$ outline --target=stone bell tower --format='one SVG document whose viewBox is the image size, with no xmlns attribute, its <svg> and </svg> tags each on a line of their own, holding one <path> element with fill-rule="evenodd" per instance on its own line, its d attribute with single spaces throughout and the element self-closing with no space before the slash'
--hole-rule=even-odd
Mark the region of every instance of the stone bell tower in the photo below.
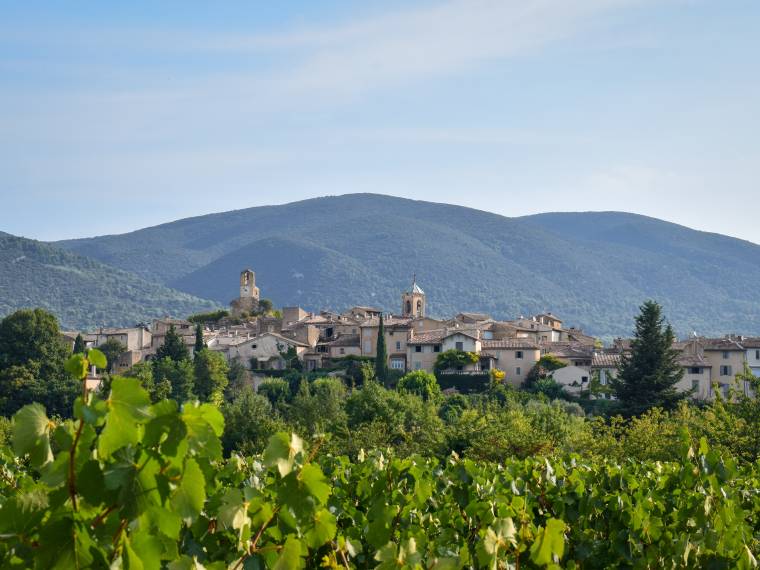
<svg viewBox="0 0 760 570">
<path fill-rule="evenodd" d="M 233 315 L 239 315 L 244 312 L 250 313 L 258 309 L 260 296 L 260 292 L 255 282 L 255 273 L 250 269 L 244 269 L 240 275 L 240 289 L 239 298 L 230 303 Z"/>
<path fill-rule="evenodd" d="M 426 295 L 416 282 L 416 274 L 413 279 L 411 290 L 402 293 L 402 316 L 407 317 L 421 318 L 425 316 L 426 306 Z"/>
</svg>

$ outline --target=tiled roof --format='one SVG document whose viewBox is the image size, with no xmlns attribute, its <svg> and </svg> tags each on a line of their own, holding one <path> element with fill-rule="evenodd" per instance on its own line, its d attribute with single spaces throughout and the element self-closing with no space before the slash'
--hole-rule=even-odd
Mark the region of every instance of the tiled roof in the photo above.
<svg viewBox="0 0 760 570">
<path fill-rule="evenodd" d="M 678 363 L 683 367 L 694 367 L 711 368 L 712 366 L 703 356 L 691 354 L 681 354 L 678 359 Z"/>
<path fill-rule="evenodd" d="M 524 348 L 529 349 L 539 349 L 539 344 L 528 339 L 518 338 L 513 339 L 489 340 L 482 341 L 482 349 L 520 349 Z"/>
<path fill-rule="evenodd" d="M 594 353 L 592 357 L 592 367 L 608 368 L 617 367 L 621 360 L 621 354 L 617 353 Z"/>
<path fill-rule="evenodd" d="M 447 331 L 441 330 L 437 330 L 435 331 L 431 331 L 413 334 L 415 335 L 407 341 L 407 344 L 437 344 L 441 343 Z"/>
<path fill-rule="evenodd" d="M 729 351 L 733 350 L 742 351 L 744 350 L 743 346 L 735 340 L 723 338 L 725 339 L 701 339 L 705 350 L 712 350 Z"/>
<path fill-rule="evenodd" d="M 347 347 L 360 347 L 360 336 L 357 334 L 348 334 L 346 335 L 341 335 L 335 339 L 331 341 L 323 344 L 330 346 Z"/>
</svg>

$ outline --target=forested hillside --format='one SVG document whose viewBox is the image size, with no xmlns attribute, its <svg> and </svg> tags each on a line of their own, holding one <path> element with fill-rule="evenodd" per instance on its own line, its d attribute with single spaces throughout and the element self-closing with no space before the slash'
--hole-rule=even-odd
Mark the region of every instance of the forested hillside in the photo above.
<svg viewBox="0 0 760 570">
<path fill-rule="evenodd" d="M 760 334 L 760 302 L 755 285 L 760 281 L 760 246 L 724 236 L 696 231 L 663 221 L 625 213 L 578 213 L 509 218 L 474 209 L 377 195 L 359 194 L 313 199 L 280 206 L 260 207 L 190 218 L 126 234 L 60 242 L 62 246 L 186 292 L 225 303 L 236 296 L 237 275 L 244 266 L 255 269 L 262 294 L 280 305 L 299 304 L 308 308 L 343 308 L 353 304 L 373 304 L 397 311 L 400 290 L 408 285 L 414 272 L 427 293 L 430 313 L 441 317 L 461 310 L 486 311 L 499 318 L 550 310 L 597 336 L 628 335 L 631 318 L 644 298 L 659 299 L 679 333 L 721 334 L 729 332 Z"/>
<path fill-rule="evenodd" d="M 48 244 L 0 233 L 0 317 L 22 307 L 42 307 L 54 313 L 65 328 L 89 328 L 106 325 L 132 325 L 137 322 L 167 315 L 182 316 L 198 311 L 214 309 L 215 303 L 140 278 L 131 273 L 107 266 L 102 263 Z"/>
</svg>

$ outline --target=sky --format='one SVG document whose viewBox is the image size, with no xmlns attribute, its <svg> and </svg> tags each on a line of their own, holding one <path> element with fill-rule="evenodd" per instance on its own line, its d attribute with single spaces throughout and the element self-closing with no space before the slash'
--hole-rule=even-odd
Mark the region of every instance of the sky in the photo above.
<svg viewBox="0 0 760 570">
<path fill-rule="evenodd" d="M 0 231 L 46 240 L 119 233 L 194 215 L 355 192 L 371 192 L 461 205 L 513 216 L 550 211 L 619 210 L 644 214 L 760 243 L 757 205 L 760 194 L 760 3 L 755 0 L 505 0 L 260 2 L 35 2 L 3 3 L 0 24 Z"/>
</svg>

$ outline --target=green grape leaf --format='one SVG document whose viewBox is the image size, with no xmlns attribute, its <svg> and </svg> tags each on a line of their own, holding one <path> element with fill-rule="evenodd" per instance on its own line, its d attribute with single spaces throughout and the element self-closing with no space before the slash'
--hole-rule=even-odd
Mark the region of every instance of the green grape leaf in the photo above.
<svg viewBox="0 0 760 570">
<path fill-rule="evenodd" d="M 222 449 L 220 437 L 224 429 L 224 418 L 216 407 L 210 404 L 201 405 L 188 403 L 183 407 L 182 419 L 186 426 L 190 452 L 194 454 L 208 457 L 213 460 L 218 460 L 222 458 Z"/>
<path fill-rule="evenodd" d="M 306 532 L 305 537 L 308 546 L 314 549 L 318 548 L 334 538 L 337 528 L 335 516 L 326 509 L 321 509 L 314 514 L 313 527 Z"/>
<path fill-rule="evenodd" d="M 205 478 L 197 462 L 193 458 L 188 458 L 185 464 L 185 468 L 181 482 L 172 499 L 172 506 L 174 511 L 181 517 L 188 526 L 193 523 L 202 510 L 206 498 L 205 483 Z"/>
<path fill-rule="evenodd" d="M 147 392 L 142 388 L 139 379 L 116 377 L 112 380 L 111 393 L 107 401 L 109 409 L 104 428 L 98 441 L 98 451 L 102 457 L 107 458 L 115 451 L 125 446 L 136 444 L 139 440 L 139 433 L 138 424 L 147 422 L 150 418 L 150 398 Z"/>
<path fill-rule="evenodd" d="M 319 503 L 324 504 L 326 503 L 331 491 L 330 485 L 328 485 L 321 469 L 317 464 L 307 463 L 301 470 L 298 475 L 298 479 L 305 487 L 311 495 L 315 497 Z"/>
<path fill-rule="evenodd" d="M 50 445 L 50 429 L 52 424 L 46 415 L 45 408 L 36 402 L 22 407 L 14 416 L 13 423 L 13 445 L 15 453 L 20 456 L 29 454 L 32 466 L 39 468 L 53 461 L 53 455 Z"/>
<path fill-rule="evenodd" d="M 248 505 L 244 502 L 242 492 L 238 489 L 229 489 L 224 495 L 222 499 L 222 504 L 219 509 L 217 519 L 223 528 L 241 530 L 245 524 L 251 524 L 247 512 Z"/>
<path fill-rule="evenodd" d="M 87 353 L 87 359 L 91 365 L 93 365 L 99 369 L 104 370 L 107 368 L 107 360 L 105 355 L 101 351 L 96 348 L 90 348 Z"/>
<path fill-rule="evenodd" d="M 134 533 L 125 542 L 125 546 L 123 558 L 125 570 L 132 569 L 160 570 L 161 566 L 161 556 L 163 552 L 163 546 L 159 538 L 147 532 L 143 531 Z"/>
<path fill-rule="evenodd" d="M 294 536 L 289 534 L 280 552 L 276 562 L 273 566 L 273 570 L 297 570 L 301 565 L 301 542 Z"/>
<path fill-rule="evenodd" d="M 289 435 L 283 432 L 279 432 L 270 437 L 268 444 L 264 452 L 263 457 L 264 464 L 268 467 L 276 466 L 281 476 L 283 477 L 289 474 L 293 468 L 297 454 L 303 453 L 303 441 L 295 434 Z"/>
<path fill-rule="evenodd" d="M 73 377 L 79 380 L 84 379 L 88 373 L 88 362 L 85 356 L 81 353 L 77 353 L 68 358 L 64 365 L 64 369 Z"/>
<path fill-rule="evenodd" d="M 566 529 L 566 525 L 563 521 L 551 518 L 547 520 L 545 527 L 540 529 L 537 537 L 530 549 L 530 558 L 535 564 L 542 565 L 548 565 L 552 563 L 555 555 L 558 559 L 563 556 L 565 547 L 564 540 L 564 533 Z"/>
</svg>

